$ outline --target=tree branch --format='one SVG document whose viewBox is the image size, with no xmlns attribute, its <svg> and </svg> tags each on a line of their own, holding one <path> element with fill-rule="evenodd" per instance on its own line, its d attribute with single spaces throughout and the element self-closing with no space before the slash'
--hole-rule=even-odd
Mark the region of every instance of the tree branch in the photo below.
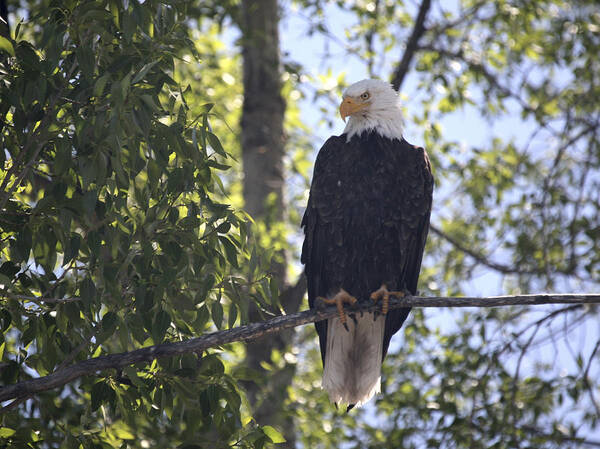
<svg viewBox="0 0 600 449">
<path fill-rule="evenodd" d="M 500 83 L 497 78 L 497 75 L 490 71 L 488 67 L 482 63 L 468 57 L 463 50 L 453 51 L 443 48 L 439 48 L 432 44 L 418 45 L 418 50 L 423 50 L 437 53 L 441 56 L 461 61 L 473 72 L 482 76 L 488 83 L 491 88 L 496 90 L 501 94 L 511 98 L 518 102 L 520 107 L 524 110 L 535 115 L 537 109 L 533 107 L 519 95 L 518 91 L 514 91 L 510 88 Z M 540 125 L 545 127 L 545 123 L 540 122 Z"/>
<path fill-rule="evenodd" d="M 407 73 L 415 52 L 418 48 L 418 41 L 426 30 L 424 23 L 431 4 L 431 0 L 422 0 L 417 17 L 410 37 L 401 61 L 394 72 L 392 79 L 392 85 L 395 90 L 399 91 Z"/>
<path fill-rule="evenodd" d="M 596 447 L 600 447 L 600 440 L 589 440 L 582 438 L 578 437 L 559 434 L 558 438 L 565 442 L 573 442 L 585 445 Z M 556 438 L 555 434 L 547 434 L 542 430 L 535 427 L 526 425 L 520 428 L 521 429 L 539 436 L 552 439 Z"/>
<path fill-rule="evenodd" d="M 0 297 L 4 296 L 4 297 L 17 300 L 21 300 L 28 301 L 36 303 L 57 304 L 61 304 L 73 302 L 81 301 L 80 297 L 53 298 L 31 296 L 1 292 L 0 293 Z"/>
<path fill-rule="evenodd" d="M 541 270 L 528 270 L 498 263 L 488 260 L 485 256 L 474 251 L 461 244 L 459 241 L 443 231 L 434 224 L 430 222 L 430 230 L 434 233 L 447 241 L 460 251 L 465 253 L 479 263 L 504 274 L 539 274 Z"/>
<path fill-rule="evenodd" d="M 137 363 L 150 361 L 162 357 L 167 357 L 194 352 L 198 353 L 210 348 L 238 341 L 249 341 L 290 328 L 335 317 L 338 313 L 335 307 L 322 308 L 276 317 L 264 322 L 254 323 L 227 330 L 215 332 L 185 341 L 155 345 L 128 352 L 92 358 L 58 370 L 46 376 L 17 383 L 0 389 L 0 402 L 20 398 L 62 386 L 85 375 L 91 375 L 106 369 L 117 369 Z M 418 297 L 390 298 L 389 310 L 403 307 L 491 307 L 517 305 L 523 305 L 600 303 L 600 293 L 598 294 L 545 294 L 487 297 Z M 381 307 L 369 302 L 352 309 L 356 312 L 375 311 Z M 8 404 L 1 411 L 6 411 L 12 404 Z"/>
</svg>

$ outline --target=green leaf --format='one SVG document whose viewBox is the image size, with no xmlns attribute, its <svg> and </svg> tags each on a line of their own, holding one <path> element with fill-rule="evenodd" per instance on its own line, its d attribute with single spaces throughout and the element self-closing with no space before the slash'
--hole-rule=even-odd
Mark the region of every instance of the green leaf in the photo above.
<svg viewBox="0 0 600 449">
<path fill-rule="evenodd" d="M 217 354 L 210 354 L 201 358 L 199 365 L 199 374 L 210 375 L 221 375 L 224 373 L 225 369 L 223 362 Z"/>
<path fill-rule="evenodd" d="M 121 81 L 120 84 L 120 92 L 122 100 L 126 99 L 131 85 L 131 77 L 132 75 L 130 71 Z"/>
<path fill-rule="evenodd" d="M 87 46 L 79 45 L 75 51 L 80 68 L 86 78 L 91 78 L 94 72 L 95 60 L 94 54 L 91 48 Z"/>
<path fill-rule="evenodd" d="M 8 287 L 11 283 L 11 279 L 7 276 L 4 274 L 0 273 L 0 284 L 3 284 L 4 288 L 8 288 Z"/>
<path fill-rule="evenodd" d="M 91 301 L 95 300 L 96 292 L 96 288 L 94 282 L 90 278 L 86 278 L 81 284 L 80 289 L 80 295 L 84 301 Z"/>
<path fill-rule="evenodd" d="M 3 308 L 4 309 L 0 309 L 0 332 L 5 332 L 9 327 L 12 321 L 12 317 L 9 311 L 8 310 Z M 1 361 L 1 356 L 0 359 Z"/>
<path fill-rule="evenodd" d="M 0 427 L 0 438 L 6 438 L 10 437 L 16 433 L 17 432 L 13 429 L 6 427 Z"/>
<path fill-rule="evenodd" d="M 194 327 L 198 329 L 203 330 L 210 317 L 210 315 L 208 309 L 206 305 L 202 305 L 198 310 L 197 312 L 196 319 L 194 322 Z"/>
<path fill-rule="evenodd" d="M 146 384 L 144 382 L 138 375 L 138 373 L 136 369 L 131 366 L 123 367 L 123 371 L 126 375 L 129 380 L 137 387 L 141 389 L 146 388 Z"/>
<path fill-rule="evenodd" d="M 230 264 L 236 268 L 239 268 L 237 258 L 237 249 L 233 244 L 227 237 L 220 235 L 219 239 L 223 245 L 227 259 Z"/>
<path fill-rule="evenodd" d="M 164 310 L 160 310 L 157 314 L 154 320 L 152 328 L 152 332 L 154 343 L 157 344 L 161 343 L 164 339 L 166 332 L 169 327 L 171 323 L 171 318 L 169 314 Z"/>
<path fill-rule="evenodd" d="M 161 109 L 153 97 L 147 94 L 144 94 L 140 96 L 140 97 L 144 104 L 145 104 L 149 107 L 151 111 L 156 112 L 157 112 Z"/>
<path fill-rule="evenodd" d="M 69 242 L 66 249 L 65 249 L 63 261 L 63 266 L 67 265 L 69 262 L 77 257 L 81 246 L 81 238 L 79 234 L 74 233 L 69 240 Z"/>
<path fill-rule="evenodd" d="M 235 304 L 232 304 L 229 306 L 228 327 L 231 328 L 233 327 L 237 318 L 237 308 Z"/>
<path fill-rule="evenodd" d="M 220 141 L 216 135 L 209 131 L 207 131 L 206 134 L 207 137 L 210 145 L 216 153 L 220 154 L 222 156 L 227 158 L 228 156 L 224 149 L 223 148 Z"/>
<path fill-rule="evenodd" d="M 207 163 L 208 166 L 215 168 L 219 170 L 225 171 L 230 169 L 232 167 L 229 165 L 221 164 L 211 159 Z"/>
<path fill-rule="evenodd" d="M 231 223 L 229 222 L 223 222 L 217 227 L 216 231 L 219 233 L 224 234 L 228 233 L 231 227 Z"/>
<path fill-rule="evenodd" d="M 155 66 L 159 61 L 158 60 L 149 63 L 143 66 L 141 70 L 137 73 L 133 79 L 132 78 L 131 84 L 134 84 L 143 79 L 151 68 Z"/>
<path fill-rule="evenodd" d="M 15 51 L 12 42 L 4 37 L 0 36 L 0 51 L 4 51 L 12 56 L 15 56 Z"/>
<path fill-rule="evenodd" d="M 98 337 L 98 342 L 101 343 L 113 334 L 116 329 L 118 318 L 117 314 L 113 312 L 109 311 L 103 317 L 100 324 L 100 331 Z"/>
<path fill-rule="evenodd" d="M 222 328 L 223 318 L 223 308 L 220 302 L 214 302 L 211 307 L 211 315 L 214 323 L 219 330 Z"/>
<path fill-rule="evenodd" d="M 32 247 L 32 234 L 31 230 L 29 226 L 24 226 L 21 230 L 18 235 L 16 240 L 15 247 L 18 253 L 18 260 L 27 260 Z"/>
<path fill-rule="evenodd" d="M 103 94 L 105 87 L 107 83 L 110 78 L 110 74 L 106 73 L 97 79 L 95 84 L 94 87 L 94 96 L 99 97 Z"/>
<path fill-rule="evenodd" d="M 66 172 L 71 165 L 72 161 L 72 149 L 69 140 L 65 139 L 59 139 L 55 145 L 55 150 L 54 169 L 57 175 L 61 175 Z"/>
<path fill-rule="evenodd" d="M 281 433 L 274 428 L 270 426 L 262 426 L 262 430 L 267 437 L 274 443 L 283 443 L 286 441 L 283 437 Z"/>
<path fill-rule="evenodd" d="M 100 381 L 93 385 L 91 392 L 91 408 L 93 412 L 98 409 L 102 403 L 109 402 L 114 400 L 115 394 L 114 390 L 104 381 Z"/>
<path fill-rule="evenodd" d="M 126 440 L 131 440 L 135 439 L 135 435 L 128 429 L 122 426 L 114 426 L 114 432 L 117 437 L 118 438 Z"/>
</svg>

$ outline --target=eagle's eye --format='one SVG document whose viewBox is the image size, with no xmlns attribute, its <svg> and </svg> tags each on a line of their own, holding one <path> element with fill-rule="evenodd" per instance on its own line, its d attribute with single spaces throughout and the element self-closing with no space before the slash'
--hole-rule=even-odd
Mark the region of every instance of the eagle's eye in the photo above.
<svg viewBox="0 0 600 449">
<path fill-rule="evenodd" d="M 365 93 L 361 94 L 360 98 L 363 100 L 368 100 L 370 98 L 370 94 L 367 92 L 363 92 Z"/>
</svg>

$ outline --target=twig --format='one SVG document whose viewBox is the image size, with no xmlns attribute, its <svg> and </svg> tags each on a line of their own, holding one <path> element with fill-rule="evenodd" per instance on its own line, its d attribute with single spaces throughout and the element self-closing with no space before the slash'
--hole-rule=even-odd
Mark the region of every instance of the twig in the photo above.
<svg viewBox="0 0 600 449">
<path fill-rule="evenodd" d="M 517 332 L 517 335 L 523 335 L 532 328 L 534 328 L 534 335 L 544 323 L 549 320 L 553 320 L 556 316 L 579 309 L 584 306 L 581 304 L 573 304 L 560 309 L 555 310 L 533 323 L 529 324 Z M 501 348 L 495 350 L 484 372 L 480 377 L 485 378 L 492 368 L 494 362 L 498 357 L 511 348 L 511 347 L 516 341 L 511 339 Z M 474 400 L 471 416 L 473 419 L 475 410 L 475 402 Z M 486 392 L 484 391 L 480 393 L 485 397 Z M 531 346 L 531 341 L 526 344 Z"/>
<path fill-rule="evenodd" d="M 583 376 L 585 378 L 589 377 L 588 376 L 592 361 L 596 353 L 600 348 L 600 338 L 596 343 L 596 344 L 588 360 L 587 365 L 584 371 Z"/>
<path fill-rule="evenodd" d="M 34 393 L 32 393 L 20 397 L 16 399 L 9 404 L 5 406 L 0 409 L 0 413 L 4 413 L 9 411 L 26 401 L 32 397 Z"/>
<path fill-rule="evenodd" d="M 461 244 L 459 241 L 443 231 L 431 222 L 430 227 L 430 231 L 446 240 L 459 250 L 463 252 L 478 262 L 488 267 L 504 274 L 538 274 L 540 270 L 528 270 L 498 263 L 488 260 L 485 256 L 474 251 Z"/>
<path fill-rule="evenodd" d="M 90 342 L 86 340 L 81 341 L 79 344 L 61 363 L 57 368 L 56 371 L 60 371 L 69 365 L 86 346 L 90 344 Z"/>
<path fill-rule="evenodd" d="M 499 82 L 496 76 L 487 66 L 482 63 L 467 57 L 463 50 L 455 51 L 443 48 L 439 48 L 430 43 L 429 44 L 419 45 L 418 50 L 429 51 L 437 53 L 441 56 L 461 61 L 467 65 L 472 72 L 482 75 L 488 83 L 490 87 L 504 95 L 513 98 L 523 110 L 535 115 L 537 108 L 533 107 L 516 92 Z M 548 124 L 544 122 L 540 122 L 540 126 L 545 128 Z"/>
<path fill-rule="evenodd" d="M 394 72 L 392 79 L 392 85 L 395 90 L 399 91 L 407 73 L 415 52 L 418 48 L 418 41 L 426 30 L 424 23 L 431 4 L 431 0 L 423 0 L 420 6 L 418 14 L 410 37 L 401 61 Z"/>
<path fill-rule="evenodd" d="M 290 328 L 331 318 L 337 316 L 337 309 L 333 307 L 317 309 L 276 317 L 264 322 L 254 323 L 227 330 L 215 332 L 185 341 L 161 344 L 123 353 L 102 356 L 82 361 L 46 376 L 17 383 L 0 389 L 0 401 L 17 399 L 62 386 L 85 375 L 91 375 L 106 369 L 117 369 L 137 363 L 150 361 L 158 358 L 176 356 L 186 353 L 199 352 L 214 347 L 238 341 L 249 341 Z M 418 297 L 390 298 L 389 310 L 404 307 L 488 307 L 522 305 L 600 303 L 600 294 L 537 294 L 527 295 L 484 297 Z M 356 313 L 379 310 L 379 306 L 368 302 L 353 309 Z"/>
<path fill-rule="evenodd" d="M 588 391 L 590 397 L 590 401 L 591 401 L 595 409 L 597 414 L 600 415 L 600 405 L 596 401 L 594 395 L 594 391 L 590 382 L 588 375 L 589 375 L 589 371 L 591 367 L 592 361 L 596 353 L 600 347 L 600 340 L 598 340 L 588 360 L 587 365 L 583 373 L 582 377 L 584 385 Z"/>
<path fill-rule="evenodd" d="M 55 298 L 49 298 L 33 296 L 5 293 L 0 293 L 0 297 L 1 296 L 12 299 L 19 299 L 33 302 L 37 303 L 56 304 L 60 304 L 80 301 L 83 299 L 79 297 Z"/>
<path fill-rule="evenodd" d="M 584 438 L 574 436 L 570 436 L 559 434 L 560 439 L 565 442 L 574 442 L 585 445 L 596 447 L 600 447 L 600 440 L 588 440 Z M 555 438 L 555 434 L 548 434 L 537 428 L 533 426 L 526 425 L 519 428 L 534 434 L 547 438 Z"/>
</svg>

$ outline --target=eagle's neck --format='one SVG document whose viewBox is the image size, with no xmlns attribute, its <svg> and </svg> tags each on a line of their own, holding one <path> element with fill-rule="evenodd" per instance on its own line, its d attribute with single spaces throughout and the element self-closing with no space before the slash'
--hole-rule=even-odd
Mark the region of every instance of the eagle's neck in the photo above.
<svg viewBox="0 0 600 449">
<path fill-rule="evenodd" d="M 382 105 L 378 107 L 374 104 L 367 110 L 350 117 L 344 131 L 347 136 L 347 142 L 355 135 L 359 136 L 365 132 L 375 131 L 383 137 L 402 139 L 403 123 L 401 109 L 397 103 L 394 104 Z"/>
</svg>

